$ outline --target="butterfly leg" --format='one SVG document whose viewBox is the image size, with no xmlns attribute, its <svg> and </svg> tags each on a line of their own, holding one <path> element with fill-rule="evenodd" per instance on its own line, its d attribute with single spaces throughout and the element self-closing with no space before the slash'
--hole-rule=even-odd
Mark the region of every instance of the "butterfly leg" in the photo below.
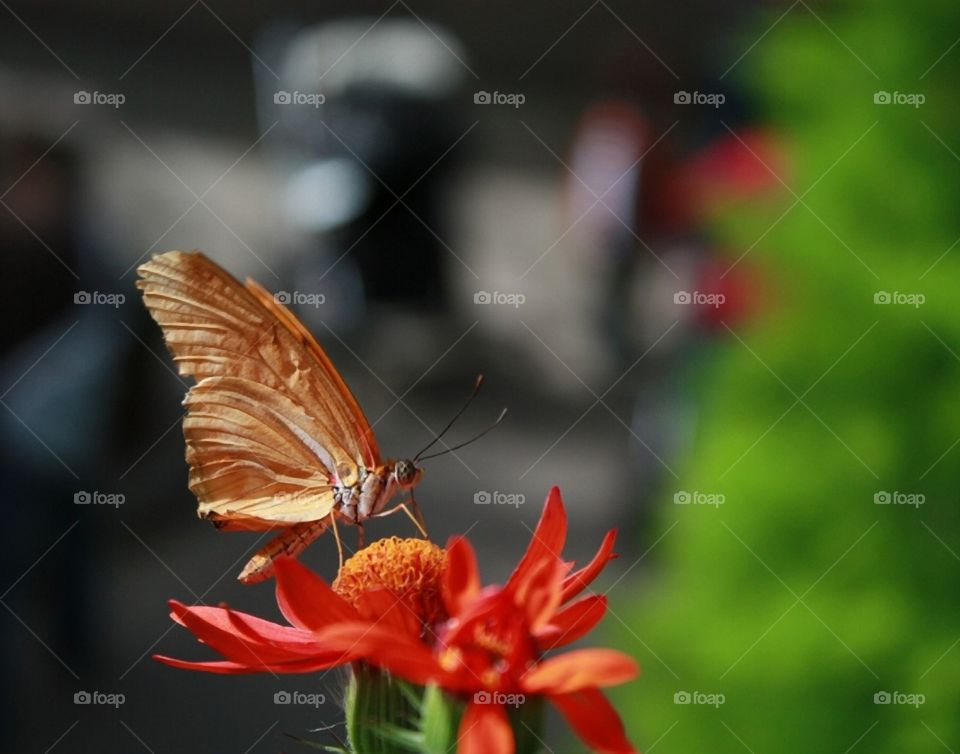
<svg viewBox="0 0 960 754">
<path fill-rule="evenodd" d="M 413 513 L 406 503 L 401 503 L 387 510 L 381 512 L 370 518 L 379 518 L 389 516 L 401 511 L 407 515 L 424 538 L 429 538 L 421 511 L 412 497 L 409 502 L 413 504 L 414 509 Z"/>
<path fill-rule="evenodd" d="M 331 510 L 329 515 L 338 551 L 339 563 L 338 570 L 342 569 L 344 562 L 343 546 L 342 543 L 337 525 L 335 513 Z"/>
<path fill-rule="evenodd" d="M 420 507 L 415 499 L 413 492 L 412 491 L 410 501 L 413 515 L 411 517 L 420 532 L 425 539 L 429 539 L 424 518 Z"/>
</svg>

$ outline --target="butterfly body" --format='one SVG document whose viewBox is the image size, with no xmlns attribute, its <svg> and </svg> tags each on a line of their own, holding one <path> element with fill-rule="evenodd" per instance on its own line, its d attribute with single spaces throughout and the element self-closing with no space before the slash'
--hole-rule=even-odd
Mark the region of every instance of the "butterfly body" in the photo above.
<svg viewBox="0 0 960 754">
<path fill-rule="evenodd" d="M 199 500 L 198 516 L 225 530 L 277 531 L 279 535 L 258 552 L 240 575 L 242 581 L 259 581 L 272 574 L 272 560 L 280 555 L 296 555 L 337 521 L 361 527 L 367 519 L 402 508 L 422 528 L 422 522 L 402 504 L 387 511 L 391 499 L 417 485 L 423 472 L 410 460 L 382 460 L 374 434 L 358 403 L 323 349 L 297 318 L 270 293 L 250 279 L 244 285 L 199 252 L 172 251 L 156 256 L 138 269 L 145 305 L 162 329 L 180 373 L 197 379 L 183 401 L 187 411 L 183 422 L 190 488 Z"/>
<path fill-rule="evenodd" d="M 403 491 L 411 489 L 419 482 L 422 472 L 411 460 L 391 461 L 371 470 L 360 468 L 358 482 L 352 485 L 339 485 L 334 487 L 334 498 L 341 514 L 348 520 L 356 524 L 360 524 L 367 519 L 382 513 L 391 500 Z"/>
</svg>

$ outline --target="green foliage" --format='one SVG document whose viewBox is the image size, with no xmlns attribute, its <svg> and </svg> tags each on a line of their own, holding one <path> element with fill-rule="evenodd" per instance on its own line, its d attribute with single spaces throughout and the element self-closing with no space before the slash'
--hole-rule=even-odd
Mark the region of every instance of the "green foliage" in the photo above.
<svg viewBox="0 0 960 754">
<path fill-rule="evenodd" d="M 944 0 L 901 3 L 893 0 L 797 5 L 734 70 L 756 91 L 768 121 L 786 138 L 792 170 L 784 179 L 803 200 L 773 225 L 797 197 L 786 190 L 778 206 L 741 207 L 715 219 L 716 240 L 739 254 L 764 235 L 742 263 L 761 266 L 768 302 L 767 312 L 722 341 L 698 375 L 698 438 L 674 488 L 725 494 L 723 506 L 671 505 L 674 489 L 664 491 L 660 530 L 676 524 L 658 545 L 657 583 L 633 603 L 612 604 L 630 626 L 619 641 L 645 665 L 645 678 L 615 696 L 641 749 L 658 740 L 656 754 L 841 751 L 896 753 L 960 748 L 960 628 L 960 520 L 958 466 L 960 456 L 960 243 L 960 147 L 955 86 L 960 77 L 960 46 L 952 49 L 960 23 L 960 5 Z M 922 106 L 873 104 L 877 91 L 924 94 Z M 724 694 L 722 706 L 674 704 L 677 691 Z M 925 695 L 922 706 L 875 704 L 874 695 L 881 691 Z M 875 504 L 874 496 L 881 491 L 924 495 L 923 505 Z M 879 291 L 924 295 L 921 306 L 873 303 Z M 779 9 L 744 37 L 744 50 L 784 11 Z"/>
</svg>

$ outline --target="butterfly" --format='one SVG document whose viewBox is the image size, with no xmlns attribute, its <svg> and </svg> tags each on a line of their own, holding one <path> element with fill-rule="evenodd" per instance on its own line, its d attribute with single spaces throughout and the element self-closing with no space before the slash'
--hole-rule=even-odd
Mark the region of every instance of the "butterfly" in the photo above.
<svg viewBox="0 0 960 754">
<path fill-rule="evenodd" d="M 271 577 L 275 557 L 297 555 L 332 526 L 343 563 L 337 520 L 362 528 L 367 519 L 404 511 L 426 537 L 422 516 L 415 500 L 387 508 L 396 495 L 413 490 L 424 474 L 416 459 L 383 460 L 371 427 L 357 401 L 319 343 L 287 308 L 255 281 L 240 282 L 200 252 L 171 251 L 156 256 L 138 268 L 138 285 L 150 314 L 159 325 L 181 375 L 197 379 L 183 401 L 187 411 L 183 422 L 190 488 L 199 500 L 198 516 L 225 530 L 279 530 L 279 534 L 252 558 L 237 578 L 249 584 Z"/>
</svg>

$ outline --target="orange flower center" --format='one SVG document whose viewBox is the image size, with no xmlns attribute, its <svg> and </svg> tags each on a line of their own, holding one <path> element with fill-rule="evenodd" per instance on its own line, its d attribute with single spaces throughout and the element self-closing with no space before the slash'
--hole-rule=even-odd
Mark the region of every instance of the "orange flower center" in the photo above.
<svg viewBox="0 0 960 754">
<path fill-rule="evenodd" d="M 391 537 L 378 540 L 355 554 L 344 563 L 332 585 L 334 590 L 347 601 L 356 606 L 360 596 L 366 592 L 381 589 L 389 590 L 395 597 L 404 601 L 426 625 L 432 624 L 446 617 L 441 595 L 441 579 L 446 567 L 447 559 L 445 550 L 425 539 Z"/>
<path fill-rule="evenodd" d="M 489 601 L 485 609 L 472 615 L 466 623 L 451 621 L 440 627 L 438 661 L 445 670 L 456 672 L 465 669 L 487 689 L 507 691 L 518 689 L 520 678 L 538 658 L 538 650 L 521 607 L 511 599 L 503 598 Z"/>
</svg>

